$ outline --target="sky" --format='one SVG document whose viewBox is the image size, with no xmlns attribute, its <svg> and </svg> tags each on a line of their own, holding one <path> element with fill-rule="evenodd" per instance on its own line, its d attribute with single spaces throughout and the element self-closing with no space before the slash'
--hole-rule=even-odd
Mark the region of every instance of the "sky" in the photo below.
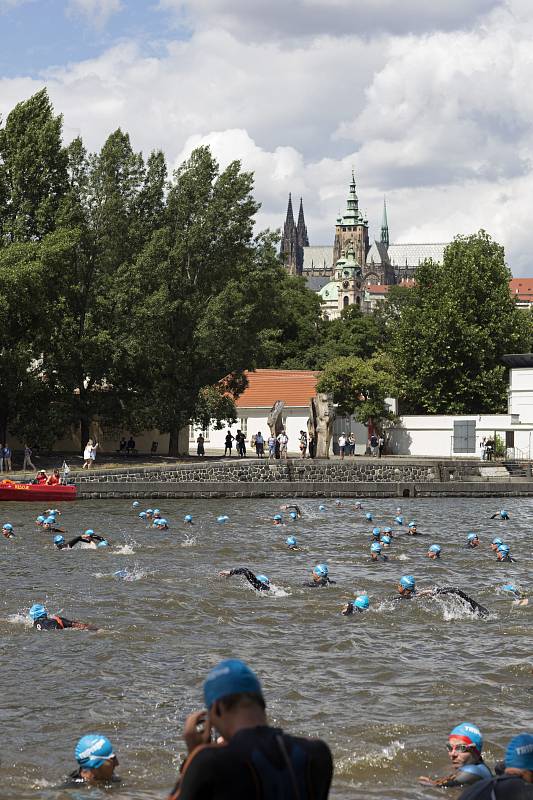
<svg viewBox="0 0 533 800">
<path fill-rule="evenodd" d="M 161 148 L 173 170 L 200 144 L 209 144 L 222 167 L 237 158 L 256 175 L 255 192 L 261 207 L 257 226 L 279 228 L 284 221 L 289 191 L 297 203 L 302 196 L 311 245 L 332 244 L 336 215 L 344 208 L 352 167 L 355 172 L 360 206 L 368 217 L 371 237 L 379 238 L 383 196 L 386 200 L 392 242 L 442 242 L 483 228 L 505 246 L 508 263 L 515 276 L 533 276 L 533 231 L 529 202 L 533 194 L 533 0 L 329 0 L 15 0 L 0 0 L 0 113 L 4 119 L 14 105 L 46 85 L 57 113 L 63 113 L 65 141 L 81 134 L 88 149 L 97 150 L 117 127 L 129 132 L 134 148 L 145 153 Z"/>
</svg>

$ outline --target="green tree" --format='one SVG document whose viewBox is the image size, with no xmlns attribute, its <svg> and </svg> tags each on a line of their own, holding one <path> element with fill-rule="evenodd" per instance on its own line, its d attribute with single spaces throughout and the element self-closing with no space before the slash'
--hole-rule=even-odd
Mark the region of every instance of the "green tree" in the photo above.
<svg viewBox="0 0 533 800">
<path fill-rule="evenodd" d="M 20 103 L 11 111 L 0 131 L 0 244 L 37 240 L 54 230 L 58 210 L 67 187 L 67 155 L 62 143 L 62 117 L 54 115 L 47 91 L 43 89 L 28 100 Z"/>
<path fill-rule="evenodd" d="M 393 415 L 385 402 L 386 398 L 395 395 L 395 383 L 392 364 L 387 356 L 382 354 L 366 360 L 355 356 L 347 356 L 336 358 L 325 365 L 317 385 L 317 391 L 329 393 L 333 396 L 334 403 L 338 404 L 339 413 L 343 415 L 353 415 L 360 422 L 364 424 L 371 421 L 380 428 L 385 420 L 392 419 Z"/>
<path fill-rule="evenodd" d="M 523 352 L 529 348 L 530 332 L 526 317 L 517 309 L 509 293 L 510 272 L 505 263 L 503 248 L 481 230 L 477 235 L 458 236 L 446 249 L 442 265 L 429 262 L 421 266 L 416 273 L 416 284 L 403 299 L 397 317 L 392 323 L 390 353 L 396 366 L 403 410 L 413 413 L 497 413 L 505 410 L 507 393 L 507 371 L 501 360 L 504 353 Z"/>
<path fill-rule="evenodd" d="M 178 455 L 178 431 L 191 422 L 205 423 L 207 402 L 213 416 L 234 414 L 234 409 L 219 398 L 224 391 L 235 394 L 243 389 L 242 373 L 255 364 L 261 348 L 260 334 L 271 322 L 273 304 L 277 302 L 276 290 L 283 276 L 275 251 L 275 238 L 269 235 L 253 236 L 254 216 L 258 207 L 252 196 L 252 175 L 241 171 L 239 162 L 233 162 L 221 173 L 208 148 L 198 148 L 178 170 L 168 196 L 166 223 L 152 238 L 130 270 L 123 267 L 120 317 L 129 368 L 137 425 L 153 427 L 170 434 L 169 455 Z M 205 387 L 212 387 L 206 402 Z"/>
</svg>

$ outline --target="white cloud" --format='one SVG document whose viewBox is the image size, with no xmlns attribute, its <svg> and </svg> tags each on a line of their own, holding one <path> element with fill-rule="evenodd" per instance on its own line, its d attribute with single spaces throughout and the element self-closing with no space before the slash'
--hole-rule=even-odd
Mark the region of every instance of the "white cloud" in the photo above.
<svg viewBox="0 0 533 800">
<path fill-rule="evenodd" d="M 112 15 L 119 12 L 123 7 L 121 0 L 68 0 L 67 10 L 70 15 L 80 14 L 87 18 L 89 22 L 97 27 L 103 27 Z"/>
</svg>

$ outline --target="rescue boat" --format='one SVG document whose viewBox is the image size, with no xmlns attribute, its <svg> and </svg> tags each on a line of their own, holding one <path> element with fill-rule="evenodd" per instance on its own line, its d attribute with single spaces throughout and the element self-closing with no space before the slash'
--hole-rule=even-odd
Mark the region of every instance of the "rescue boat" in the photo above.
<svg viewBox="0 0 533 800">
<path fill-rule="evenodd" d="M 61 501 L 71 501 L 76 499 L 77 491 L 76 486 L 70 485 L 53 485 L 26 483 L 19 483 L 9 480 L 2 480 L 0 483 L 0 501 L 37 501 L 45 503 Z"/>
</svg>

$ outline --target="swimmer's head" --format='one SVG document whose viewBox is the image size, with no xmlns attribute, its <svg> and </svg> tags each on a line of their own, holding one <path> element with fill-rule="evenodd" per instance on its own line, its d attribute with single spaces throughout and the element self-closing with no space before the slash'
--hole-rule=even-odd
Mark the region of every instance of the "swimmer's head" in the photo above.
<svg viewBox="0 0 533 800">
<path fill-rule="evenodd" d="M 475 541 L 479 541 L 479 537 L 478 537 L 477 533 L 471 532 L 467 534 L 467 541 L 470 543 Z"/>
<path fill-rule="evenodd" d="M 145 520 L 147 519 L 147 512 L 143 511 L 140 511 L 138 515 L 140 519 Z"/>
<path fill-rule="evenodd" d="M 505 765 L 506 769 L 516 769 L 524 771 L 528 771 L 533 773 L 533 734 L 527 733 L 521 733 L 510 741 L 507 748 L 505 758 Z"/>
<path fill-rule="evenodd" d="M 222 700 L 227 696 L 239 694 L 256 695 L 263 700 L 261 685 L 257 677 L 253 672 L 244 662 L 234 659 L 222 661 L 209 672 L 204 684 L 204 698 L 205 706 L 209 711 L 217 701 Z"/>
<path fill-rule="evenodd" d="M 28 615 L 33 622 L 41 618 L 47 617 L 48 613 L 45 607 L 41 604 L 34 604 L 29 610 Z"/>
<path fill-rule="evenodd" d="M 111 744 L 109 740 L 104 736 L 97 734 L 89 734 L 82 737 L 78 742 L 75 749 L 75 758 L 82 769 L 87 770 L 97 769 L 101 767 L 106 763 L 114 762 L 113 766 L 118 763 Z"/>
<path fill-rule="evenodd" d="M 152 516 L 154 512 L 153 513 L 153 509 L 149 509 L 151 508 L 145 510 L 147 511 L 145 512 L 147 516 Z"/>
<path fill-rule="evenodd" d="M 45 517 L 43 515 L 39 515 L 36 520 L 36 522 L 38 525 L 42 525 L 45 521 Z"/>
<path fill-rule="evenodd" d="M 327 577 L 329 573 L 329 569 L 327 565 L 323 563 L 321 564 L 317 564 L 313 569 L 313 577 L 315 580 L 319 580 L 323 579 Z"/>
<path fill-rule="evenodd" d="M 226 523 L 229 519 L 230 518 L 226 515 L 219 515 L 217 518 L 217 523 Z"/>
<path fill-rule="evenodd" d="M 296 511 L 292 510 L 291 512 L 290 510 L 290 516 L 292 520 L 296 520 L 298 517 L 298 515 Z"/>
<path fill-rule="evenodd" d="M 465 744 L 476 751 L 480 755 L 483 748 L 483 737 L 478 727 L 472 723 L 468 722 L 463 722 L 455 727 L 450 733 L 448 738 L 450 740 L 454 739 Z"/>
<path fill-rule="evenodd" d="M 507 510 L 503 509 L 501 509 L 499 513 L 500 513 L 500 518 L 504 519 L 508 519 L 509 517 L 509 513 Z"/>
<path fill-rule="evenodd" d="M 152 513 L 152 514 L 154 518 L 158 518 L 161 517 L 161 513 L 159 509 L 154 509 Z"/>
<path fill-rule="evenodd" d="M 322 504 L 320 504 L 318 508 L 319 508 L 319 511 L 324 511 L 326 510 L 326 506 Z"/>
<path fill-rule="evenodd" d="M 502 591 L 510 593 L 517 598 L 520 597 L 520 591 L 514 585 L 510 584 L 506 584 L 501 587 Z"/>
<path fill-rule="evenodd" d="M 47 526 L 53 525 L 56 521 L 56 520 L 55 516 L 50 515 L 44 519 L 44 525 L 49 525 Z"/>
<path fill-rule="evenodd" d="M 492 540 L 491 545 L 491 549 L 495 551 L 496 551 L 501 544 L 503 544 L 503 540 L 498 537 L 496 537 Z"/>
<path fill-rule="evenodd" d="M 378 554 L 382 553 L 382 547 L 380 542 L 373 542 L 371 545 L 371 553 Z"/>
<path fill-rule="evenodd" d="M 265 586 L 270 586 L 270 582 L 268 577 L 266 575 L 260 574 L 256 576 L 256 577 L 259 582 Z"/>
<path fill-rule="evenodd" d="M 404 520 L 403 517 L 404 516 L 396 516 L 394 520 L 398 525 L 403 525 Z"/>
<path fill-rule="evenodd" d="M 417 527 L 417 525 L 415 521 L 413 520 L 408 523 L 408 529 L 416 529 Z"/>
<path fill-rule="evenodd" d="M 400 594 L 410 594 L 416 591 L 416 583 L 415 578 L 411 575 L 403 575 L 400 580 L 398 587 Z"/>
<path fill-rule="evenodd" d="M 92 529 L 88 529 L 84 531 L 84 536 L 89 537 L 93 536 L 94 534 L 94 530 Z"/>
<path fill-rule="evenodd" d="M 2 527 L 3 530 L 9 533 L 13 531 L 13 525 L 10 523 L 4 523 Z"/>
<path fill-rule="evenodd" d="M 286 538 L 286 543 L 289 548 L 293 548 L 297 546 L 297 541 L 295 537 L 294 536 L 290 536 Z"/>
<path fill-rule="evenodd" d="M 376 527 L 372 529 L 372 536 L 377 539 L 379 539 L 381 531 L 380 532 L 380 528 Z"/>
<path fill-rule="evenodd" d="M 372 513 L 368 512 L 366 512 L 365 516 L 368 521 L 372 521 L 373 518 Z"/>
<path fill-rule="evenodd" d="M 135 509 L 139 507 L 139 501 L 133 501 L 132 506 L 133 509 Z"/>
<path fill-rule="evenodd" d="M 193 522 L 193 518 L 191 514 L 187 514 L 186 516 L 185 514 L 184 521 L 185 523 L 190 524 Z"/>
<path fill-rule="evenodd" d="M 54 545 L 61 545 L 65 543 L 65 537 L 59 534 L 54 537 L 53 541 Z"/>
<path fill-rule="evenodd" d="M 280 514 L 275 514 L 273 518 L 273 522 L 278 524 L 281 523 L 282 519 L 282 515 Z"/>
<path fill-rule="evenodd" d="M 503 543 L 503 544 L 499 545 L 496 552 L 497 552 L 497 556 L 499 560 L 503 560 L 504 558 L 508 557 L 510 553 L 510 549 L 509 545 Z"/>
<path fill-rule="evenodd" d="M 361 611 L 368 609 L 370 604 L 368 595 L 364 594 L 363 595 L 359 595 L 352 601 L 352 605 L 356 608 Z"/>
<path fill-rule="evenodd" d="M 392 528 L 387 526 L 383 528 L 383 533 L 387 535 L 393 534 L 392 533 Z"/>
<path fill-rule="evenodd" d="M 428 552 L 427 554 L 429 558 L 433 559 L 440 558 L 441 548 L 441 546 L 437 544 L 434 544 L 429 547 Z"/>
<path fill-rule="evenodd" d="M 381 538 L 381 542 L 384 547 L 389 547 L 391 544 L 392 540 L 390 536 L 386 534 L 383 534 Z"/>
</svg>

